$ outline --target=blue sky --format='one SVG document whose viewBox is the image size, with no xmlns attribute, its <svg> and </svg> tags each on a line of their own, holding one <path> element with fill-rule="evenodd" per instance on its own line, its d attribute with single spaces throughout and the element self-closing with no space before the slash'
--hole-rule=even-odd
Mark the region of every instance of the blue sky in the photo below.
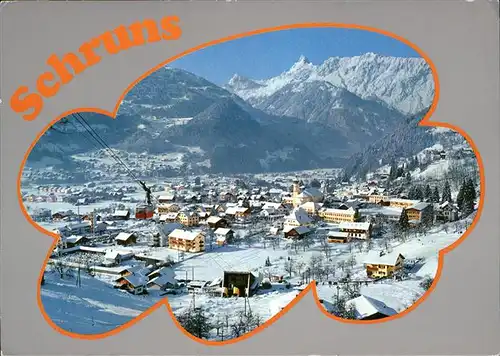
<svg viewBox="0 0 500 356">
<path fill-rule="evenodd" d="M 393 38 L 369 31 L 339 28 L 306 28 L 304 29 L 295 29 L 272 32 L 243 38 L 208 47 L 179 59 L 169 64 L 173 67 L 181 68 L 203 77 L 217 84 L 224 84 L 236 73 L 250 78 L 259 79 L 267 78 L 277 75 L 290 68 L 301 55 L 305 55 L 312 63 L 317 64 L 332 56 L 354 56 L 369 52 L 373 52 L 383 55 L 407 57 L 421 57 L 411 47 Z"/>
</svg>

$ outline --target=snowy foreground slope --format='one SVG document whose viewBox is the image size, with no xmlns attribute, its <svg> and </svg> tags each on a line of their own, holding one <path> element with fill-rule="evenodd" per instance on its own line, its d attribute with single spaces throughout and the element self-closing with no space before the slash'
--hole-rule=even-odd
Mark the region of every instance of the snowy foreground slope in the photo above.
<svg viewBox="0 0 500 356">
<path fill-rule="evenodd" d="M 116 290 L 110 285 L 96 278 L 89 277 L 82 272 L 81 277 L 81 287 L 76 285 L 76 275 L 64 277 L 62 280 L 57 272 L 47 272 L 45 276 L 45 283 L 41 289 L 41 298 L 45 312 L 54 323 L 66 331 L 82 334 L 98 334 L 108 332 L 130 321 L 152 306 L 160 299 L 151 295 L 145 296 L 136 296 L 123 291 Z"/>
<path fill-rule="evenodd" d="M 44 308 L 50 318 L 64 330 L 82 334 L 97 334 L 110 331 L 138 316 L 161 299 L 154 291 L 147 295 L 139 296 L 115 289 L 110 285 L 111 280 L 98 276 L 94 278 L 81 272 L 81 287 L 77 286 L 75 272 L 61 279 L 57 272 L 51 271 L 46 273 L 41 293 Z M 312 245 L 307 251 L 294 252 L 289 243 L 284 242 L 278 247 L 256 243 L 251 247 L 231 246 L 217 247 L 197 256 L 186 259 L 174 266 L 176 278 L 180 279 L 194 271 L 196 280 L 211 281 L 220 276 L 224 270 L 247 269 L 257 270 L 266 275 L 288 274 L 285 266 L 288 257 L 293 258 L 295 265 L 302 261 L 305 265 L 312 257 L 321 255 L 322 251 L 319 244 Z M 462 234 L 458 231 L 453 233 L 453 225 L 433 229 L 427 235 L 410 237 L 404 242 L 396 241 L 390 242 L 390 248 L 393 252 L 403 254 L 407 260 L 416 259 L 420 261 L 411 269 L 411 279 L 400 281 L 388 279 L 375 283 L 370 283 L 361 287 L 361 294 L 379 300 L 397 312 L 401 312 L 411 306 L 425 291 L 420 285 L 422 279 L 427 277 L 434 278 L 437 268 L 437 252 L 455 242 Z M 206 311 L 207 317 L 212 324 L 224 322 L 235 322 L 246 308 L 260 317 L 262 323 L 274 316 L 294 299 L 307 284 L 301 284 L 301 278 L 295 272 L 292 277 L 287 279 L 293 286 L 287 288 L 285 284 L 273 283 L 271 289 L 260 291 L 245 303 L 244 298 L 217 298 L 203 294 L 193 296 L 187 293 L 168 295 L 168 301 L 175 315 L 181 315 L 195 305 Z M 368 254 L 365 250 L 361 251 L 346 245 L 338 245 L 332 252 L 332 260 L 336 263 L 349 260 L 353 255 L 357 261 L 350 271 L 352 280 L 366 281 L 363 263 Z M 332 303 L 337 292 L 335 287 L 317 280 L 318 297 L 325 301 L 324 306 Z M 378 240 L 374 240 L 375 249 L 382 243 Z M 267 258 L 271 261 L 271 266 L 264 266 Z M 212 329 L 212 338 L 218 339 Z M 337 276 L 343 273 L 337 270 Z"/>
</svg>

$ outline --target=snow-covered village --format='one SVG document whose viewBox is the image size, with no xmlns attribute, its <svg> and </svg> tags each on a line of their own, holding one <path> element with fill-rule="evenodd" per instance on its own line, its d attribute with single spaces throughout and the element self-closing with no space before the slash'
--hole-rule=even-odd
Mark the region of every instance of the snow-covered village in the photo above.
<svg viewBox="0 0 500 356">
<path fill-rule="evenodd" d="M 227 85 L 221 87 L 182 69 L 166 67 L 139 83 L 140 90 L 129 92 L 116 121 L 88 113 L 72 114 L 51 127 L 35 146 L 24 168 L 21 189 L 25 209 L 37 224 L 60 237 L 51 254 L 41 281 L 41 299 L 46 315 L 61 328 L 77 334 L 101 334 L 117 328 L 166 298 L 180 325 L 196 338 L 219 341 L 237 338 L 259 327 L 282 310 L 313 282 L 323 309 L 333 317 L 362 321 L 388 318 L 408 309 L 430 289 L 437 271 L 439 251 L 457 241 L 473 223 L 480 201 L 480 179 L 476 156 L 464 137 L 448 129 L 417 126 L 433 100 L 432 76 L 423 59 L 387 57 L 370 54 L 314 65 L 303 56 L 288 70 L 269 80 L 251 80 L 235 75 Z M 356 93 L 349 85 L 368 70 L 386 72 L 385 82 L 365 86 L 366 94 Z M 387 102 L 383 106 L 371 98 L 382 92 L 377 86 L 399 87 L 418 82 L 415 91 L 378 98 Z M 300 117 L 308 108 L 307 102 L 325 106 L 325 111 L 313 110 L 308 118 Z M 331 124 L 339 117 L 355 126 Z M 318 115 L 327 115 L 323 123 L 310 118 Z M 313 101 L 321 93 L 329 100 Z M 354 68 L 350 73 L 342 67 Z"/>
</svg>

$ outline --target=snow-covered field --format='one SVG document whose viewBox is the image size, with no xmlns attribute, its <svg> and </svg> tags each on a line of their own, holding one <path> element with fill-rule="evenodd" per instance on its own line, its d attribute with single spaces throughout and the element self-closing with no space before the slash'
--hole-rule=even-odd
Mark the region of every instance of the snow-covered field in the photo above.
<svg viewBox="0 0 500 356">
<path fill-rule="evenodd" d="M 64 330 L 80 334 L 99 334 L 111 331 L 138 316 L 161 299 L 153 295 L 141 296 L 136 296 L 129 293 L 115 289 L 110 285 L 100 280 L 81 273 L 81 285 L 77 286 L 75 272 L 72 277 L 66 276 L 62 279 L 56 271 L 45 273 L 45 283 L 41 288 L 41 298 L 44 310 L 52 321 Z"/>
<path fill-rule="evenodd" d="M 201 254 L 186 254 L 186 258 L 173 266 L 176 278 L 212 281 L 222 276 L 224 270 L 251 270 L 261 272 L 264 276 L 283 275 L 292 284 L 286 289 L 286 283 L 274 283 L 271 289 L 261 290 L 249 299 L 247 307 L 260 316 L 264 322 L 276 314 L 301 292 L 294 287 L 301 284 L 301 276 L 294 270 L 291 278 L 285 267 L 289 257 L 296 266 L 303 262 L 303 271 L 313 256 L 321 256 L 323 252 L 321 245 L 316 242 L 305 251 L 301 248 L 292 248 L 292 244 L 283 239 L 279 246 L 255 242 L 251 248 L 241 245 L 235 246 L 214 247 Z M 46 283 L 42 288 L 42 302 L 50 318 L 61 327 L 69 331 L 80 333 L 103 333 L 134 318 L 161 299 L 156 292 L 140 297 L 112 288 L 109 277 L 89 277 L 82 272 L 82 286 L 77 288 L 75 278 L 61 280 L 55 271 L 46 274 Z M 437 255 L 440 250 L 450 245 L 460 237 L 460 232 L 446 232 L 441 228 L 436 228 L 427 235 L 409 237 L 406 242 L 396 241 L 391 242 L 392 252 L 403 254 L 406 259 L 420 259 L 420 263 L 414 267 L 411 273 L 413 277 L 404 281 L 384 280 L 362 286 L 360 292 L 365 295 L 381 301 L 398 312 L 405 310 L 425 292 L 420 285 L 422 278 L 429 277 L 433 278 L 437 269 Z M 228 321 L 236 320 L 239 311 L 245 310 L 245 298 L 223 298 L 200 294 L 195 297 L 194 303 L 205 310 L 211 322 L 215 323 L 226 317 Z M 351 269 L 351 279 L 361 281 L 367 280 L 363 263 L 369 252 L 351 248 L 346 244 L 331 245 L 330 261 L 324 260 L 324 264 L 330 264 L 334 270 L 339 261 L 346 261 L 354 257 L 356 262 Z M 175 295 L 168 295 L 168 300 L 174 313 L 178 315 L 191 307 L 193 302 L 193 296 L 185 292 Z M 333 302 L 337 289 L 324 281 L 317 281 L 318 297 L 328 302 Z M 155 248 L 151 254 L 160 253 L 168 253 L 175 259 L 176 251 L 165 248 Z M 119 248 L 123 251 L 144 251 L 145 247 Z M 381 242 L 374 240 L 374 250 L 381 246 Z M 342 275 L 341 269 L 337 269 L 337 277 Z M 271 266 L 265 266 L 268 257 Z"/>
</svg>

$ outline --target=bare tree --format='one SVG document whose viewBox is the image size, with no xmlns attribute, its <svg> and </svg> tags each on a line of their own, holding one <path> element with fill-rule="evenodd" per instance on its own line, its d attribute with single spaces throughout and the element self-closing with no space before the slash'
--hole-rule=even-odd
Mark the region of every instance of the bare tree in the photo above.
<svg viewBox="0 0 500 356">
<path fill-rule="evenodd" d="M 337 264 L 337 267 L 343 271 L 345 270 L 346 264 L 344 260 L 340 260 Z"/>
<path fill-rule="evenodd" d="M 356 264 L 356 260 L 355 256 L 351 254 L 351 255 L 347 261 L 348 266 L 352 269 Z"/>
<path fill-rule="evenodd" d="M 322 260 L 321 255 L 313 255 L 310 260 L 309 263 L 309 268 L 313 277 L 314 278 L 318 277 L 321 273 L 322 265 Z"/>
<path fill-rule="evenodd" d="M 331 247 L 327 240 L 325 239 L 321 239 L 321 249 L 324 254 L 326 259 L 330 259 L 331 255 Z"/>
<path fill-rule="evenodd" d="M 253 246 L 254 240 L 253 236 L 249 233 L 246 233 L 243 238 L 244 242 L 247 246 L 249 248 Z"/>
<path fill-rule="evenodd" d="M 291 259 L 290 259 L 285 262 L 285 266 L 284 266 L 286 271 L 289 275 L 290 279 L 292 276 L 293 271 L 294 273 L 295 268 L 295 264 L 293 260 Z"/>
<path fill-rule="evenodd" d="M 301 274 L 303 270 L 306 265 L 303 261 L 298 261 L 295 263 L 295 267 L 296 271 L 299 275 Z"/>
</svg>

